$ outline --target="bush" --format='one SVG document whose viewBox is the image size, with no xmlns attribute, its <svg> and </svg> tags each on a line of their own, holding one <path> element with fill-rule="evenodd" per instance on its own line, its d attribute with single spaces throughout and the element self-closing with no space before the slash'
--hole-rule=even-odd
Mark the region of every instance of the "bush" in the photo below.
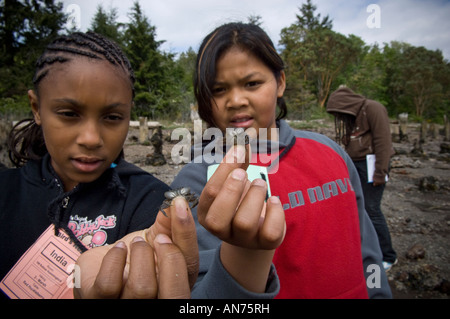
<svg viewBox="0 0 450 319">
<path fill-rule="evenodd" d="M 31 107 L 29 106 L 29 102 L 27 96 L 16 96 L 14 97 L 0 98 L 0 115 L 2 119 L 13 121 L 17 121 L 26 118 L 32 117 Z"/>
</svg>

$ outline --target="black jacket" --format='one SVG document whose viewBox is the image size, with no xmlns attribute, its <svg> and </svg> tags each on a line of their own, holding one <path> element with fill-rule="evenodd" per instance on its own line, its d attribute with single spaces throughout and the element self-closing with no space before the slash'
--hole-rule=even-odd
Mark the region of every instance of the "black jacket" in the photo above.
<svg viewBox="0 0 450 319">
<path fill-rule="evenodd" d="M 164 199 L 164 194 L 170 187 L 148 173 L 124 160 L 120 160 L 117 167 L 108 169 L 100 178 L 91 183 L 81 184 L 69 192 L 65 193 L 58 178 L 51 167 L 48 154 L 42 160 L 29 162 L 23 167 L 19 169 L 11 169 L 0 172 L 0 281 L 23 254 L 48 227 L 52 222 L 56 227 L 65 229 L 75 241 L 80 249 L 85 250 L 83 244 L 89 248 L 113 243 L 127 234 L 131 232 L 149 227 L 155 221 L 159 207 Z"/>
</svg>

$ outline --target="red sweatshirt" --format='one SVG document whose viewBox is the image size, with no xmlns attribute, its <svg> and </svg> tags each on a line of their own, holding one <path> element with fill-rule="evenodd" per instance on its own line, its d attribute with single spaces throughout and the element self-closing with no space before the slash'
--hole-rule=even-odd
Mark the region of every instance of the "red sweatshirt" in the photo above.
<svg viewBox="0 0 450 319">
<path fill-rule="evenodd" d="M 346 163 L 333 149 L 316 141 L 308 139 L 296 138 L 295 144 L 286 156 L 280 160 L 277 174 L 269 174 L 269 182 L 272 195 L 279 196 L 286 214 L 286 236 L 281 246 L 275 251 L 274 263 L 280 280 L 281 288 L 278 298 L 368 298 L 363 270 L 358 212 L 354 190 L 351 184 Z"/>
<path fill-rule="evenodd" d="M 281 153 L 278 165 L 273 166 L 265 178 L 269 185 L 270 193 L 279 197 L 285 212 L 287 227 L 285 239 L 277 249 L 273 260 L 279 278 L 280 288 L 277 298 L 368 298 L 388 298 L 392 297 L 387 279 L 382 267 L 381 254 L 375 230 L 364 208 L 363 196 L 358 175 L 351 159 L 341 147 L 325 136 L 310 132 L 293 130 L 285 121 L 279 121 L 279 149 Z M 199 145 L 198 149 L 201 156 L 185 166 L 177 176 L 171 186 L 175 188 L 189 186 L 195 193 L 200 194 L 214 165 L 220 163 L 221 158 L 210 158 L 206 153 L 210 146 Z M 200 265 L 199 280 L 210 276 L 208 259 L 212 259 L 220 245 L 220 240 L 209 232 L 197 221 L 195 207 L 193 210 L 201 259 Z M 252 165 L 268 166 L 263 164 L 268 158 L 260 157 L 262 150 L 252 144 L 252 153 L 258 151 L 258 161 L 252 161 Z M 373 277 L 379 278 L 378 285 L 373 285 L 371 281 Z M 278 156 L 278 148 L 274 151 L 272 147 L 271 152 Z M 370 269 L 378 269 L 380 273 L 373 273 Z"/>
</svg>

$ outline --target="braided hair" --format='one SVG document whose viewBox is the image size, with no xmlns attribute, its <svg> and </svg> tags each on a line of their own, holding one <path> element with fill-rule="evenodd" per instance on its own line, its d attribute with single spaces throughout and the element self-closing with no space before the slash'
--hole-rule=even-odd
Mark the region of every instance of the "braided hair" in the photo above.
<svg viewBox="0 0 450 319">
<path fill-rule="evenodd" d="M 352 115 L 343 113 L 339 113 L 335 112 L 333 114 L 335 117 L 335 131 L 336 135 L 335 139 L 338 144 L 342 144 L 346 146 L 348 145 L 350 141 L 351 135 L 354 129 L 356 117 Z"/>
<path fill-rule="evenodd" d="M 133 99 L 135 95 L 134 86 L 135 78 L 133 70 L 128 59 L 118 45 L 114 42 L 97 33 L 91 32 L 84 33 L 76 32 L 71 34 L 58 37 L 47 46 L 44 52 L 36 62 L 36 68 L 33 80 L 34 89 L 39 98 L 39 85 L 43 79 L 47 76 L 54 65 L 68 62 L 77 56 L 82 56 L 93 59 L 100 60 L 105 60 L 115 66 L 123 69 L 129 76 Z M 21 167 L 29 160 L 37 160 L 41 158 L 48 152 L 45 143 L 41 127 L 35 123 L 34 119 L 25 119 L 18 122 L 13 128 L 10 133 L 8 141 L 9 149 L 9 156 L 13 164 L 17 167 Z"/>
</svg>

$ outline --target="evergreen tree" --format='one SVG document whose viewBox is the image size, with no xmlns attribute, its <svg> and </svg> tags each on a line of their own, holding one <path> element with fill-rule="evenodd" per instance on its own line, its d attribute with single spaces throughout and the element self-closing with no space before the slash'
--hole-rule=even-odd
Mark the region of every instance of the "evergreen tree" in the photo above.
<svg viewBox="0 0 450 319">
<path fill-rule="evenodd" d="M 287 66 L 286 74 L 287 78 L 287 87 L 286 92 L 287 100 L 297 108 L 302 107 L 306 104 L 308 109 L 312 109 L 314 102 L 311 97 L 315 95 L 315 104 L 323 108 L 329 95 L 334 81 L 347 67 L 351 62 L 355 62 L 362 48 L 364 42 L 358 37 L 351 35 L 347 37 L 332 30 L 332 22 L 328 16 L 321 19 L 320 14 L 315 14 L 316 7 L 308 0 L 300 9 L 301 14 L 297 16 L 297 22 L 282 30 L 280 43 L 283 47 L 282 55 Z"/>
<path fill-rule="evenodd" d="M 136 79 L 135 88 L 136 92 L 135 103 L 135 111 L 137 116 L 146 116 L 153 118 L 164 111 L 164 91 L 163 87 L 165 72 L 163 65 L 164 56 L 158 50 L 163 41 L 156 41 L 156 27 L 151 25 L 148 19 L 142 11 L 139 2 L 135 1 L 129 15 L 129 23 L 126 24 L 126 29 L 124 35 L 124 41 L 125 51 L 131 63 L 134 70 Z"/>
<path fill-rule="evenodd" d="M 117 8 L 111 8 L 108 14 L 102 6 L 102 5 L 98 5 L 96 13 L 92 20 L 90 28 L 87 30 L 101 34 L 118 43 L 118 44 L 122 44 L 123 36 L 121 31 L 123 24 L 117 22 L 118 14 Z"/>
<path fill-rule="evenodd" d="M 49 42 L 60 33 L 64 31 L 64 26 L 67 21 L 67 17 L 63 12 L 62 3 L 56 3 L 52 0 L 3 0 L 0 9 L 0 62 L 2 66 L 0 70 L 0 97 L 9 97 L 26 94 L 26 90 L 31 88 L 35 62 Z"/>
</svg>

